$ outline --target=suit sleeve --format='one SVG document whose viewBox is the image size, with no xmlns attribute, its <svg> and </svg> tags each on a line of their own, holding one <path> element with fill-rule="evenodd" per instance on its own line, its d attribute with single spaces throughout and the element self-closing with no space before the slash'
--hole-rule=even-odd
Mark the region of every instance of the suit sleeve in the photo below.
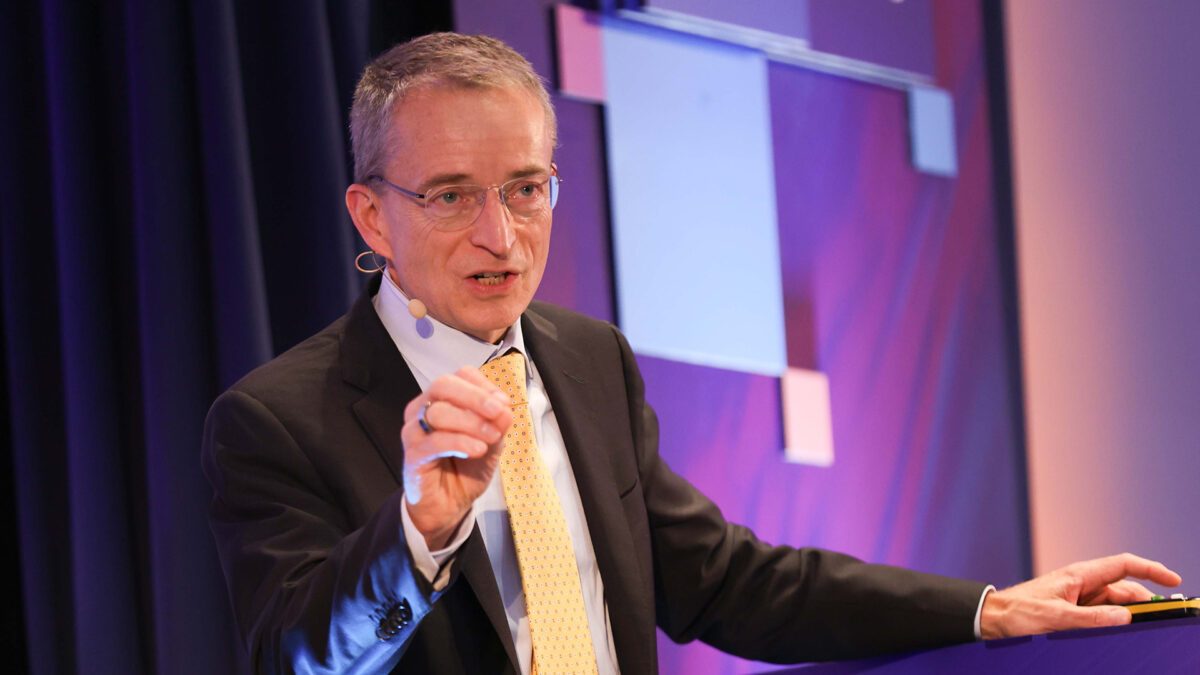
<svg viewBox="0 0 1200 675">
<path fill-rule="evenodd" d="M 401 490 L 397 490 L 364 525 L 353 530 L 296 438 L 264 404 L 247 393 L 231 389 L 215 402 L 205 423 L 202 457 L 203 469 L 215 492 L 209 515 L 230 592 L 240 633 L 245 637 L 257 673 L 386 673 L 397 664 L 418 625 L 439 597 L 413 565 L 401 524 Z"/>
<path fill-rule="evenodd" d="M 657 624 L 676 643 L 699 639 L 719 649 L 742 657 L 777 663 L 788 663 L 853 658 L 974 640 L 974 616 L 985 584 L 866 563 L 846 555 L 818 549 L 768 545 L 758 540 L 749 529 L 726 521 L 715 504 L 668 467 L 659 455 L 657 417 L 645 402 L 643 383 L 628 343 L 614 328 L 620 344 L 641 484 L 650 528 Z"/>
</svg>

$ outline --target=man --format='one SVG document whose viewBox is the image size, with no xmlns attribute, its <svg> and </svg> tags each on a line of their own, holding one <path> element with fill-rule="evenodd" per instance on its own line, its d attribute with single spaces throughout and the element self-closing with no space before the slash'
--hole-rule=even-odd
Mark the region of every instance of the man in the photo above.
<svg viewBox="0 0 1200 675">
<path fill-rule="evenodd" d="M 345 201 L 359 233 L 386 266 L 346 316 L 234 385 L 214 403 L 205 430 L 203 465 L 214 490 L 211 519 L 239 625 L 258 669 L 270 672 L 617 672 L 656 673 L 655 624 L 676 640 L 699 639 L 745 657 L 780 662 L 852 657 L 988 637 L 1129 622 L 1129 611 L 1105 604 L 1146 599 L 1150 593 L 1127 575 L 1174 586 L 1180 579 L 1160 564 L 1127 555 L 1081 563 L 1006 590 L 866 563 L 826 551 L 766 546 L 745 529 L 725 522 L 714 505 L 664 465 L 657 453 L 657 427 L 630 349 L 618 331 L 607 324 L 531 300 L 544 272 L 557 187 L 554 113 L 540 80 L 522 57 L 494 39 L 437 33 L 393 48 L 368 66 L 359 84 L 351 117 L 356 174 Z"/>
</svg>

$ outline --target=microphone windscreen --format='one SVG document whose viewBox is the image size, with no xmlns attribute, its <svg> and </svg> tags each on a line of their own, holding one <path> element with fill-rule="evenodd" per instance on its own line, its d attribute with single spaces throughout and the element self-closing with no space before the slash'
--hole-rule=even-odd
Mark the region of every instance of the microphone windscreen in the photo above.
<svg viewBox="0 0 1200 675">
<path fill-rule="evenodd" d="M 413 317 L 418 320 L 423 319 L 427 314 L 427 309 L 424 303 L 420 300 L 414 298 L 409 301 L 408 306 L 408 310 Z"/>
</svg>

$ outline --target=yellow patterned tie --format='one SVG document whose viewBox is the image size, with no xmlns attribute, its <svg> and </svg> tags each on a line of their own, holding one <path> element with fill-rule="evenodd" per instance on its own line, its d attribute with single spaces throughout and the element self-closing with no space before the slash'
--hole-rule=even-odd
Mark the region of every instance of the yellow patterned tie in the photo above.
<svg viewBox="0 0 1200 675">
<path fill-rule="evenodd" d="M 511 398 L 513 420 L 505 438 L 505 446 L 500 462 L 502 483 L 521 575 L 533 648 L 533 674 L 556 675 L 562 673 L 595 674 L 597 669 L 577 567 L 563 511 L 546 465 L 536 445 L 525 385 L 525 363 L 522 353 L 513 351 L 484 365 L 480 370 Z"/>
</svg>

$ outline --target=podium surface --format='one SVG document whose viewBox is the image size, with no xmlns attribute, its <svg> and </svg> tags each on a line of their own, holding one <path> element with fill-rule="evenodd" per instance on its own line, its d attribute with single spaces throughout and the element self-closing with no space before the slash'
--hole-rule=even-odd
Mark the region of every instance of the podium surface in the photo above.
<svg viewBox="0 0 1200 675">
<path fill-rule="evenodd" d="M 1172 673 L 1200 674 L 1200 617 L 1154 621 L 1117 627 L 1070 631 L 1034 636 L 971 643 L 931 650 L 893 655 L 858 661 L 810 665 L 770 672 L 774 675 L 825 675 L 866 672 L 891 674 L 898 673 Z"/>
</svg>

